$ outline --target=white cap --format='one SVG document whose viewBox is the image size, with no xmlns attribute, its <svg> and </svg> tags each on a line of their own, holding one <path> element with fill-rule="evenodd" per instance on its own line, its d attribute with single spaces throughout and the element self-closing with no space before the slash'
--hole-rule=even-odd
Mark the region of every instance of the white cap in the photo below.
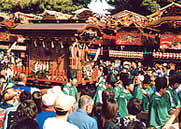
<svg viewBox="0 0 181 129">
<path fill-rule="evenodd" d="M 42 103 L 46 106 L 51 106 L 55 104 L 56 96 L 55 94 L 49 93 L 48 94 L 44 94 L 42 97 Z"/>
<path fill-rule="evenodd" d="M 57 96 L 55 104 L 55 108 L 58 108 L 62 110 L 60 111 L 67 111 L 71 109 L 75 101 L 75 98 L 72 96 L 66 95 L 62 95 L 64 96 Z"/>
</svg>

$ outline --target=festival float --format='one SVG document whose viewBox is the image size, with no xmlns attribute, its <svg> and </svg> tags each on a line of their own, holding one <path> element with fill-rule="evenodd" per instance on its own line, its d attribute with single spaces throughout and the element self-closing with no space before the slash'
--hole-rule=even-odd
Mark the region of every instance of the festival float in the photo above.
<svg viewBox="0 0 181 129">
<path fill-rule="evenodd" d="M 167 62 L 169 62 L 180 63 L 181 59 L 181 31 L 180 33 L 181 27 L 181 6 L 180 4 L 172 3 L 171 4 L 165 7 L 160 9 L 160 10 L 149 16 L 148 15 L 149 20 L 148 25 L 147 23 L 146 28 L 150 28 L 153 30 L 158 32 L 159 34 L 159 51 L 157 51 L 153 52 L 153 57 L 156 61 L 160 61 L 161 60 Z"/>
<path fill-rule="evenodd" d="M 25 67 L 26 63 L 25 65 L 24 63 L 26 59 L 25 55 L 26 51 L 26 46 L 23 44 L 24 40 L 23 36 L 18 34 L 14 34 L 10 33 L 10 29 L 16 26 L 16 23 L 14 21 L 14 17 L 8 16 L 8 15 L 4 13 L 0 13 L 0 53 L 1 51 L 0 56 L 1 59 L 5 58 L 8 59 L 9 65 L 10 63 L 13 67 L 12 66 L 13 73 L 14 75 L 18 73 L 18 71 L 22 71 L 23 67 Z M 1 69 L 3 69 L 2 67 Z"/>
<path fill-rule="evenodd" d="M 117 58 L 125 60 L 138 60 L 142 61 L 146 65 L 150 65 L 154 62 L 173 62 L 177 64 L 181 62 L 180 43 L 180 33 L 181 13 L 180 15 L 181 9 L 181 5 L 175 3 L 171 3 L 171 4 L 148 16 L 143 16 L 139 14 L 126 10 L 120 12 L 115 14 L 109 15 L 99 18 L 93 17 L 89 17 L 87 22 L 93 24 L 97 24 L 101 28 L 103 33 L 103 37 L 99 41 L 92 43 L 91 48 L 95 50 L 96 45 L 101 44 L 104 46 L 102 51 L 107 51 L 107 58 Z"/>
<path fill-rule="evenodd" d="M 27 61 L 27 66 L 24 71 L 25 71 L 28 77 L 28 81 L 36 85 L 41 85 L 60 84 L 68 82 L 68 77 L 73 77 L 77 78 L 79 84 L 96 81 L 97 77 L 97 70 L 92 70 L 93 62 L 96 61 L 99 54 L 99 50 L 93 60 L 89 60 L 87 55 L 89 43 L 93 40 L 101 38 L 101 30 L 97 25 L 89 24 L 85 23 L 85 20 L 78 20 L 74 16 L 68 15 L 53 11 L 45 10 L 45 12 L 37 16 L 28 15 L 18 12 L 17 16 L 20 22 L 16 27 L 11 29 L 11 33 L 20 34 L 25 38 L 24 42 L 27 48 L 26 54 L 27 58 L 26 63 Z"/>
</svg>

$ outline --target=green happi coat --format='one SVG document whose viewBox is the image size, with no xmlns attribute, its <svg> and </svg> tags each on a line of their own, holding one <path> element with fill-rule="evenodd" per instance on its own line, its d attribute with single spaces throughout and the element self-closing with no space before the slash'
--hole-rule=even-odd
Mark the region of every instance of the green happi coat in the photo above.
<svg viewBox="0 0 181 129">
<path fill-rule="evenodd" d="M 94 103 L 98 103 L 101 102 L 102 104 L 102 94 L 103 90 L 107 89 L 101 85 L 100 87 L 100 84 L 97 88 L 96 92 L 93 98 Z"/>
<path fill-rule="evenodd" d="M 66 94 L 74 97 L 76 101 L 75 104 L 78 104 L 78 92 L 76 86 L 72 85 L 72 86 L 68 83 L 63 87 L 63 91 L 65 95 Z"/>
<path fill-rule="evenodd" d="M 143 102 L 143 109 L 146 113 L 146 111 L 150 111 L 149 110 L 150 99 L 154 92 L 153 91 L 151 87 L 149 87 L 146 89 L 145 90 L 147 94 L 148 95 L 143 95 L 142 104 Z"/>
<path fill-rule="evenodd" d="M 120 94 L 124 89 L 119 83 L 116 87 L 114 87 L 115 96 L 115 100 L 118 100 L 118 98 Z"/>
<path fill-rule="evenodd" d="M 160 96 L 161 95 L 157 92 L 152 96 L 150 106 L 151 106 L 150 111 L 150 125 L 155 126 L 157 128 L 161 129 L 161 128 L 165 123 L 168 120 L 169 116 L 168 112 L 169 110 L 167 104 L 168 106 L 168 101 L 166 97 L 164 96 L 166 95 Z"/>
<path fill-rule="evenodd" d="M 144 96 L 145 95 L 141 93 L 142 85 L 138 85 L 138 87 L 137 85 L 134 91 L 134 97 L 135 97 L 140 100 L 142 101 L 142 100 Z"/>
<path fill-rule="evenodd" d="M 166 97 L 167 96 L 169 100 L 169 106 L 168 104 L 169 108 L 170 109 L 177 109 L 175 108 L 181 106 L 180 100 L 176 91 L 176 90 L 173 89 L 169 86 L 167 89 Z"/>
<path fill-rule="evenodd" d="M 120 92 L 120 94 L 117 100 L 117 101 L 119 105 L 119 111 L 121 118 L 123 118 L 127 116 L 128 114 L 127 103 L 129 99 L 133 98 L 132 94 L 127 92 L 126 90 L 122 90 L 124 91 Z"/>
</svg>

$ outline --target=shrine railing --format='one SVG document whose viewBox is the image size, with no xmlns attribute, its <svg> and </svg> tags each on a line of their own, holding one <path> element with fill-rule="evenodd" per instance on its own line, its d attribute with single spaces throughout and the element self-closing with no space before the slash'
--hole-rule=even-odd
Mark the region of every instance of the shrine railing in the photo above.
<svg viewBox="0 0 181 129">
<path fill-rule="evenodd" d="M 65 71 L 56 71 L 52 70 L 52 71 L 45 73 L 47 72 L 36 74 L 31 71 L 33 70 L 29 70 L 21 67 L 22 68 L 14 68 L 13 73 L 15 77 L 16 78 L 17 78 L 19 73 L 23 73 L 22 72 L 26 74 L 28 82 L 29 81 L 33 81 L 38 80 L 40 82 L 61 83 L 67 83 L 67 72 Z M 81 70 L 77 71 L 77 78 L 78 84 L 82 84 L 89 83 L 96 81 L 97 81 L 98 77 L 98 70 L 96 69 L 94 69 L 91 76 L 89 78 L 85 78 L 82 71 Z"/>
</svg>

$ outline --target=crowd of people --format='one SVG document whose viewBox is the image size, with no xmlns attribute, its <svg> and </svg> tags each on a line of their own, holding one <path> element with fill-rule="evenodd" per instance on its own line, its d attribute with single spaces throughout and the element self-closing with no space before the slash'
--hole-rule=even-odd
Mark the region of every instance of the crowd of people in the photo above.
<svg viewBox="0 0 181 129">
<path fill-rule="evenodd" d="M 27 86 L 27 78 L 25 73 L 19 73 L 18 76 L 17 81 L 14 81 L 13 76 L 10 80 L 5 73 L 1 71 L 0 80 L 0 100 L 1 98 L 0 107 L 0 127 L 4 129 L 81 129 L 144 129 L 148 128 L 150 129 L 159 128 L 157 129 L 181 128 L 181 124 L 179 125 L 181 118 L 180 112 L 181 108 L 181 72 L 175 65 L 166 63 L 156 63 L 153 67 L 143 66 L 141 62 L 129 61 L 101 60 L 100 58 L 94 65 L 98 70 L 98 79 L 96 83 L 79 88 L 78 89 L 77 79 L 69 76 L 67 83 L 61 86 L 52 86 L 52 88 L 45 89 L 41 89 Z"/>
</svg>

